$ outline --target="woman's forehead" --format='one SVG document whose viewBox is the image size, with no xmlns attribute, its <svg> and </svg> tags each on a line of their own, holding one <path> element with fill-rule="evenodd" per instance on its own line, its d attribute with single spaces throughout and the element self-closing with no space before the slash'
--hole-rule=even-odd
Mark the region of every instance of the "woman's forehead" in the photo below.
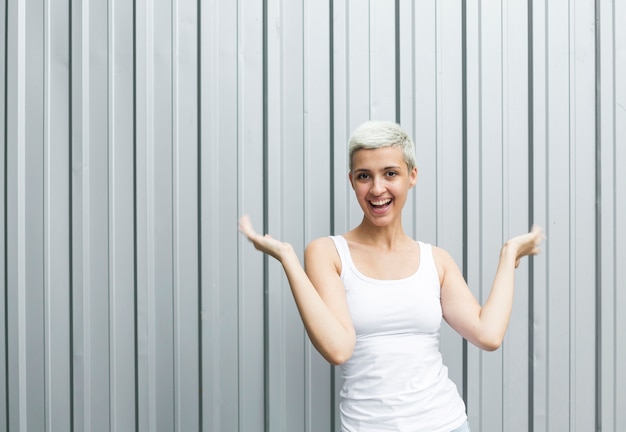
<svg viewBox="0 0 626 432">
<path fill-rule="evenodd" d="M 353 170 L 362 169 L 371 169 L 392 166 L 406 167 L 406 164 L 402 150 L 396 146 L 388 146 L 374 149 L 360 149 L 354 152 L 352 156 L 352 166 Z"/>
</svg>

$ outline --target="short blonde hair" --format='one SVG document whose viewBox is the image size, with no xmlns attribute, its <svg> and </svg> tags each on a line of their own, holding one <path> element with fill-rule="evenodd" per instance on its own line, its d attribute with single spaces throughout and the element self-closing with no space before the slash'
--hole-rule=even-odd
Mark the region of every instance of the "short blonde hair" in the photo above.
<svg viewBox="0 0 626 432">
<path fill-rule="evenodd" d="M 348 148 L 349 154 L 349 167 L 351 172 L 353 167 L 352 160 L 355 152 L 362 149 L 374 149 L 391 146 L 397 146 L 402 150 L 409 172 L 416 166 L 415 153 L 415 147 L 413 142 L 409 136 L 398 124 L 388 121 L 369 121 L 364 123 L 354 130 L 349 140 Z"/>
</svg>

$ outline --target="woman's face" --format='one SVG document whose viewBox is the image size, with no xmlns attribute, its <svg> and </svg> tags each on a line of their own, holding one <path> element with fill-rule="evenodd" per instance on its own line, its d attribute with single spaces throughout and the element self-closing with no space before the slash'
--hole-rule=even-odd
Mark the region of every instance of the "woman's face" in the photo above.
<svg viewBox="0 0 626 432">
<path fill-rule="evenodd" d="M 349 175 L 350 180 L 358 201 L 367 219 L 377 226 L 383 226 L 400 217 L 410 188 L 415 185 L 417 178 L 417 168 L 413 168 L 410 172 L 404 160 L 402 150 L 396 146 L 389 146 L 375 149 L 362 149 L 353 153 L 352 160 L 353 168 Z"/>
</svg>

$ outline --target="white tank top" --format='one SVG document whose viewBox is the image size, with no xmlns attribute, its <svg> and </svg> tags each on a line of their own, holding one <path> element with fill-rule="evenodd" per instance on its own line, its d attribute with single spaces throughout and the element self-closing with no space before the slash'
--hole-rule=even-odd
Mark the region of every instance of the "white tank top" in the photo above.
<svg viewBox="0 0 626 432">
<path fill-rule="evenodd" d="M 397 280 L 377 280 L 362 274 L 353 263 L 347 242 L 342 236 L 331 236 L 341 259 L 341 275 L 353 324 L 356 332 L 356 344 L 352 357 L 340 367 L 344 384 L 341 392 L 340 415 L 342 432 L 380 432 L 384 431 L 407 432 L 450 432 L 466 422 L 465 406 L 454 383 L 450 380 L 439 350 L 439 332 L 442 316 L 440 297 L 440 283 L 433 257 L 431 245 L 419 242 L 420 258 L 419 268 L 412 276 Z"/>
</svg>

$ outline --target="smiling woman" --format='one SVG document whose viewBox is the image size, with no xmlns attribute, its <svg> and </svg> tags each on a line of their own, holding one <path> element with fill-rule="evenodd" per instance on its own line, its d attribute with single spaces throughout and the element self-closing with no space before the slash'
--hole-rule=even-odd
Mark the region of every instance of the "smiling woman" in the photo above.
<svg viewBox="0 0 626 432">
<path fill-rule="evenodd" d="M 406 201 L 408 190 L 415 185 L 417 178 L 417 168 L 408 169 L 408 165 L 404 162 L 401 149 L 396 146 L 389 146 L 376 149 L 365 149 L 357 151 L 352 157 L 353 168 L 349 175 L 350 181 L 363 212 L 372 216 L 372 222 L 381 217 L 393 218 L 399 223 L 395 210 L 400 212 Z"/>
<path fill-rule="evenodd" d="M 513 300 L 514 270 L 524 256 L 537 254 L 543 237 L 542 229 L 535 227 L 528 233 L 512 238 L 502 246 L 497 272 L 487 301 L 482 307 L 469 289 L 458 267 L 449 254 L 441 248 L 410 238 L 403 230 L 402 213 L 409 190 L 415 186 L 418 172 L 415 162 L 413 142 L 397 124 L 386 122 L 367 122 L 355 131 L 349 142 L 350 168 L 349 179 L 363 213 L 362 223 L 342 235 L 319 238 L 311 242 L 305 251 L 305 270 L 290 244 L 256 233 L 246 215 L 240 221 L 240 229 L 257 249 L 279 260 L 283 267 L 305 328 L 314 346 L 330 363 L 341 366 L 341 374 L 344 384 L 341 391 L 340 416 L 342 431 L 446 432 L 469 429 L 465 406 L 443 363 L 439 348 L 439 329 L 443 318 L 461 335 L 481 349 L 494 350 L 500 346 L 508 325 Z"/>
</svg>

